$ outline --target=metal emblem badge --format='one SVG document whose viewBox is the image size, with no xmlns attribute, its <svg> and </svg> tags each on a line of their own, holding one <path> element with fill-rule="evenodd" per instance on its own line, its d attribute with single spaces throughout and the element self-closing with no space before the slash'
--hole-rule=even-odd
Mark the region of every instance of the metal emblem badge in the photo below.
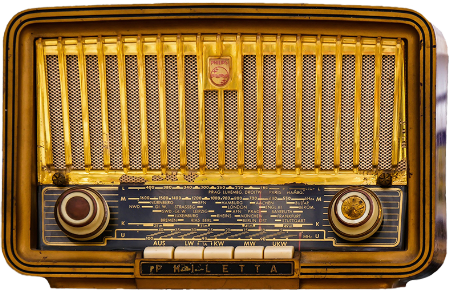
<svg viewBox="0 0 449 290">
<path fill-rule="evenodd" d="M 224 87 L 230 82 L 231 78 L 231 57 L 209 57 L 208 61 L 209 71 L 209 79 L 212 84 L 217 87 Z"/>
</svg>

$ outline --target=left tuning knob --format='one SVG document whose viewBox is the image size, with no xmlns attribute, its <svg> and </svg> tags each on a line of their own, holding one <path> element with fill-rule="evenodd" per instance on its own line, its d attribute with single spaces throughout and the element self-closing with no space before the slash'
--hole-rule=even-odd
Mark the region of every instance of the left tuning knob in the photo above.
<svg viewBox="0 0 449 290">
<path fill-rule="evenodd" d="M 90 188 L 71 188 L 60 195 L 56 202 L 54 212 L 56 221 L 61 230 L 69 237 L 77 240 L 84 241 L 94 239 L 104 232 L 109 222 L 110 216 L 109 208 L 107 203 L 100 193 Z"/>
</svg>

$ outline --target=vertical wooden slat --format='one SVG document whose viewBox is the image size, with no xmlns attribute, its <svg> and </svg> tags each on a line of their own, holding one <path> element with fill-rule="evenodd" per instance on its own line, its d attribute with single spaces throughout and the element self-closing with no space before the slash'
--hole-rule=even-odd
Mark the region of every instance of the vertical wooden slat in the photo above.
<svg viewBox="0 0 449 290">
<path fill-rule="evenodd" d="M 218 160 L 219 170 L 220 174 L 224 174 L 225 164 L 225 140 L 224 107 L 224 90 L 219 88 L 218 93 Z M 218 56 L 222 56 L 223 46 L 221 34 L 217 34 L 216 51 Z"/>
<path fill-rule="evenodd" d="M 315 171 L 318 172 L 320 168 L 321 164 L 321 119 L 322 111 L 321 113 L 322 101 L 322 53 L 321 40 L 321 36 L 319 35 L 316 42 L 316 83 L 315 114 Z"/>
<path fill-rule="evenodd" d="M 401 82 L 402 82 L 401 78 L 402 56 L 402 40 L 398 38 L 397 42 L 395 56 L 395 81 L 394 100 L 393 123 L 393 127 L 392 158 L 392 164 L 393 168 L 397 167 L 399 160 L 399 155 L 401 143 L 400 140 L 400 132 L 401 130 L 399 122 L 400 118 L 400 109 L 401 103 L 400 99 L 401 93 Z"/>
<path fill-rule="evenodd" d="M 205 102 L 204 97 L 203 74 L 203 45 L 202 38 L 201 34 L 197 34 L 197 52 L 198 86 L 198 95 L 199 131 L 199 163 L 200 173 L 203 174 L 205 173 L 206 161 L 205 128 Z"/>
<path fill-rule="evenodd" d="M 400 150 L 400 161 L 404 160 L 406 163 L 407 157 L 407 149 L 401 145 L 407 141 L 406 130 L 407 130 L 406 119 L 406 100 L 405 96 L 406 88 L 406 82 L 404 81 L 405 71 L 405 67 L 403 59 L 403 48 L 401 48 L 401 67 L 399 68 L 401 72 L 400 81 L 400 96 L 399 94 L 400 100 L 400 119 L 401 117 L 400 124 L 400 130 L 399 135 L 400 133 L 399 145 L 398 143 Z"/>
<path fill-rule="evenodd" d="M 303 63 L 302 54 L 302 48 L 301 35 L 297 35 L 296 40 L 296 132 L 295 161 L 295 165 L 296 173 L 300 175 L 301 165 L 301 153 L 302 147 L 301 149 L 302 138 L 301 133 L 302 135 L 302 66 L 303 68 L 302 61 Z"/>
<path fill-rule="evenodd" d="M 162 174 L 166 174 L 168 164 L 167 151 L 167 143 L 166 120 L 166 105 L 165 82 L 165 69 L 163 49 L 163 44 L 160 33 L 157 37 L 157 63 L 158 75 L 159 97 L 159 102 L 160 124 L 160 132 L 161 168 Z"/>
<path fill-rule="evenodd" d="M 243 84 L 243 66 L 242 43 L 241 36 L 239 33 L 236 40 L 237 48 L 237 80 L 238 88 L 237 86 L 238 102 L 237 106 L 238 114 L 238 170 L 239 174 L 243 174 L 244 168 L 244 107 Z"/>
<path fill-rule="evenodd" d="M 182 38 L 181 34 L 177 34 L 177 61 L 178 83 L 178 95 L 179 97 L 178 101 L 179 107 L 179 121 L 180 155 L 180 164 L 181 172 L 185 172 L 187 167 L 186 138 L 186 132 L 185 99 L 185 77 L 184 54 Z"/>
<path fill-rule="evenodd" d="M 66 59 L 64 50 L 64 46 L 62 38 L 58 38 L 57 46 L 59 67 L 60 79 L 61 97 L 63 125 L 64 137 L 65 158 L 66 168 L 70 171 L 72 165 L 71 150 L 70 125 L 68 95 L 67 76 Z"/>
<path fill-rule="evenodd" d="M 256 68 L 257 90 L 257 159 L 257 169 L 260 175 L 263 169 L 263 60 L 262 41 L 261 36 L 262 35 L 258 34 L 256 40 Z"/>
<path fill-rule="evenodd" d="M 46 126 L 44 116 L 45 116 L 44 109 L 44 103 L 45 99 L 42 92 L 43 88 L 42 83 L 46 81 L 45 78 L 42 78 L 41 71 L 43 64 L 43 59 L 40 50 L 43 50 L 39 46 L 39 42 L 42 43 L 42 40 L 36 40 L 36 71 L 35 69 L 36 76 L 36 93 L 37 103 L 36 101 L 37 109 L 37 150 L 37 162 L 38 174 L 37 179 L 40 184 L 44 183 L 47 176 L 47 172 L 51 170 L 47 163 L 47 154 L 46 133 Z"/>
<path fill-rule="evenodd" d="M 283 125 L 283 44 L 280 33 L 278 34 L 276 44 L 276 170 L 277 174 L 281 174 L 283 164 L 282 155 L 282 147 Z"/>
<path fill-rule="evenodd" d="M 220 89 L 219 91 L 218 89 L 218 160 L 219 170 L 220 174 L 224 174 L 225 164 L 225 138 L 224 117 L 224 90 Z"/>
<path fill-rule="evenodd" d="M 356 47 L 355 64 L 355 89 L 354 112 L 354 138 L 353 161 L 353 169 L 354 173 L 358 172 L 359 161 L 360 151 L 360 137 L 361 103 L 361 94 L 362 72 L 362 56 L 361 37 L 357 37 Z"/>
<path fill-rule="evenodd" d="M 336 64 L 335 95 L 335 111 L 334 134 L 334 169 L 335 173 L 338 173 L 340 166 L 340 151 L 341 129 L 341 111 L 342 89 L 342 45 L 341 36 L 338 35 L 336 45 Z"/>
<path fill-rule="evenodd" d="M 138 35 L 137 40 L 137 58 L 138 68 L 139 90 L 140 119 L 141 143 L 141 154 L 142 168 L 144 173 L 146 173 L 148 169 L 149 162 L 148 151 L 148 144 L 147 121 L 147 116 L 146 93 L 146 86 L 145 63 L 145 58 L 143 50 L 143 43 L 141 35 Z"/>
<path fill-rule="evenodd" d="M 91 155 L 90 138 L 89 123 L 88 100 L 87 84 L 86 61 L 84 52 L 83 41 L 79 36 L 77 45 L 78 51 L 79 74 L 80 84 L 81 101 L 82 119 L 83 136 L 85 169 L 88 173 L 92 168 L 91 161 Z M 101 80 L 101 59 L 99 54 L 100 81 L 100 86 L 102 85 Z"/>
<path fill-rule="evenodd" d="M 99 66 L 100 93 L 101 95 L 101 111 L 102 127 L 104 164 L 104 168 L 107 173 L 110 169 L 110 159 L 109 136 L 108 108 L 107 101 L 107 96 L 106 73 L 105 57 L 104 52 L 103 41 L 101 37 L 98 37 L 97 44 L 97 50 Z M 89 113 L 86 111 L 87 115 Z"/>
<path fill-rule="evenodd" d="M 381 42 L 381 38 L 379 37 L 376 44 L 375 61 L 375 84 L 374 107 L 374 115 L 373 146 L 373 159 L 372 161 L 373 169 L 377 169 L 379 158 L 379 141 L 380 131 L 379 133 L 380 127 L 380 106 L 381 84 L 382 60 Z"/>
<path fill-rule="evenodd" d="M 121 118 L 122 138 L 122 148 L 123 168 L 126 174 L 129 170 L 129 146 L 128 129 L 127 104 L 126 81 L 126 74 L 125 59 L 123 45 L 123 40 L 120 35 L 117 40 L 117 54 L 119 75 L 120 91 Z"/>
<path fill-rule="evenodd" d="M 37 52 L 36 59 L 37 63 L 38 79 L 38 93 L 42 108 L 43 123 L 44 129 L 45 162 L 48 169 L 52 168 L 53 162 L 53 158 L 51 142 L 50 114 L 49 105 L 48 89 L 47 85 L 46 68 L 46 64 L 44 52 L 44 48 L 42 38 L 37 41 Z"/>
<path fill-rule="evenodd" d="M 46 138 L 44 114 L 44 95 L 42 91 L 44 86 L 43 83 L 46 82 L 45 77 L 42 76 L 41 70 L 46 68 L 43 62 L 43 52 L 42 39 L 38 39 L 36 42 L 36 81 L 37 87 L 36 91 L 37 103 L 37 119 L 38 133 L 37 137 L 38 153 L 38 168 L 45 168 L 50 169 L 48 166 L 46 156 L 47 152 L 46 151 Z M 43 183 L 42 177 L 43 177 L 40 173 L 38 177 L 38 182 Z M 38 170 L 41 172 L 44 170 Z"/>
</svg>

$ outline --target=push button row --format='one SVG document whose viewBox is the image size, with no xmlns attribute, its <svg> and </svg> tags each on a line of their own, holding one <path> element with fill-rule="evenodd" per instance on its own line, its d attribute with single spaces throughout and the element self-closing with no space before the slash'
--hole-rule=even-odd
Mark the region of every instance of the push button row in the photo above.
<svg viewBox="0 0 449 290">
<path fill-rule="evenodd" d="M 269 246 L 265 247 L 261 246 L 239 246 L 235 248 L 230 246 L 220 247 L 180 246 L 178 247 L 167 246 L 163 247 L 147 247 L 144 251 L 144 258 L 149 259 L 184 259 L 199 260 L 206 259 L 204 260 L 240 259 L 289 259 L 293 258 L 294 250 L 294 246 L 281 246 L 277 247 L 273 246 Z"/>
</svg>

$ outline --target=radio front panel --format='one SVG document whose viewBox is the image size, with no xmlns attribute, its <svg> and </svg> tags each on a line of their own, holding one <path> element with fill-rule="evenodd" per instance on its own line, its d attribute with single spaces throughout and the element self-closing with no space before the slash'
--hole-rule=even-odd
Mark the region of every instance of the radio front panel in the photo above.
<svg viewBox="0 0 449 290">
<path fill-rule="evenodd" d="M 379 197 L 384 211 L 382 224 L 375 234 L 362 242 L 351 243 L 337 236 L 331 228 L 328 217 L 328 208 L 334 195 L 345 187 L 291 185 L 279 186 L 156 186 L 119 185 L 121 186 L 91 186 L 107 200 L 111 213 L 109 225 L 102 235 L 92 240 L 83 242 L 70 239 L 61 230 L 56 223 L 54 216 L 55 201 L 67 188 L 50 186 L 41 188 L 40 206 L 42 210 L 39 234 L 40 238 L 40 249 L 49 250 L 96 250 L 100 248 L 110 250 L 141 250 L 148 246 L 292 246 L 297 250 L 306 251 L 353 251 L 394 250 L 404 249 L 405 207 L 407 199 L 405 186 L 392 187 L 387 189 L 374 186 L 368 186 Z"/>
<path fill-rule="evenodd" d="M 443 262 L 445 254 L 445 171 L 447 54 L 442 36 L 419 14 L 405 9 L 293 5 L 189 5 L 124 6 L 41 9 L 24 12 L 12 20 L 5 36 L 5 125 L 3 249 L 7 262 L 21 273 L 45 277 L 52 287 L 189 288 L 348 288 L 356 287 L 379 288 L 404 286 L 407 281 L 432 274 Z"/>
</svg>

